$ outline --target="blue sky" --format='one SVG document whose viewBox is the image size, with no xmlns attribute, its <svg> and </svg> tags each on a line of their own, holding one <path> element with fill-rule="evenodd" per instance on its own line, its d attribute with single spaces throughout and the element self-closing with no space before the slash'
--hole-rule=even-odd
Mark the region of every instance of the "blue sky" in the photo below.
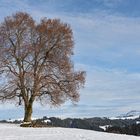
<svg viewBox="0 0 140 140">
<path fill-rule="evenodd" d="M 46 115 L 49 116 L 72 117 L 83 117 L 106 116 L 114 116 L 122 114 L 132 110 L 140 110 L 140 9 L 140 0 L 0 0 L 0 21 L 3 21 L 3 18 L 19 11 L 29 12 L 38 22 L 42 17 L 55 18 L 60 18 L 62 21 L 70 24 L 74 34 L 75 46 L 73 60 L 75 65 L 75 69 L 80 70 L 85 70 L 87 73 L 85 88 L 80 90 L 81 97 L 79 103 L 75 106 L 68 102 L 57 109 L 56 108 L 42 107 L 36 103 L 34 106 L 34 116 L 42 116 Z M 0 105 L 0 119 L 5 118 L 12 118 L 23 117 L 22 107 L 17 107 L 9 103 Z"/>
</svg>

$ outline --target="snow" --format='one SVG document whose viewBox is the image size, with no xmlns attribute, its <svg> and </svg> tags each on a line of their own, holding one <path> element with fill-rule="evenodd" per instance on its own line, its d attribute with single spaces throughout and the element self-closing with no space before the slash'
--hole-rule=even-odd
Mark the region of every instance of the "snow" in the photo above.
<svg viewBox="0 0 140 140">
<path fill-rule="evenodd" d="M 23 121 L 24 118 L 19 118 L 17 119 L 11 119 L 5 120 L 8 122 L 21 121 Z M 34 117 L 31 119 L 34 120 L 39 119 Z"/>
<path fill-rule="evenodd" d="M 106 128 L 113 126 L 111 125 L 106 125 L 102 126 L 98 126 L 104 130 L 106 130 Z"/>
<path fill-rule="evenodd" d="M 140 124 L 140 121 L 136 121 L 136 124 Z"/>
<path fill-rule="evenodd" d="M 137 116 L 128 116 L 124 117 L 126 116 L 122 117 L 111 117 L 108 119 L 112 120 L 121 119 L 123 120 L 128 119 L 135 119 L 139 118 L 139 115 L 135 115 Z"/>
<path fill-rule="evenodd" d="M 45 123 L 51 123 L 51 120 L 47 119 L 48 120 L 44 120 Z"/>
<path fill-rule="evenodd" d="M 38 140 L 72 140 L 70 139 L 77 140 L 140 140 L 140 137 L 124 135 L 114 134 L 109 133 L 99 132 L 88 130 L 77 129 L 69 128 L 56 128 L 58 127 L 52 128 L 22 128 L 17 125 L 9 124 L 0 124 L 0 140 L 31 140 L 29 139 Z"/>
</svg>

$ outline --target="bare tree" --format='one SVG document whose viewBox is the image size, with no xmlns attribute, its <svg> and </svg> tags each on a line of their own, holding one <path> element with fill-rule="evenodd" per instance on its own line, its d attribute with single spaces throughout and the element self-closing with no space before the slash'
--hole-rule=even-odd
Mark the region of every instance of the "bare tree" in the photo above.
<svg viewBox="0 0 140 140">
<path fill-rule="evenodd" d="M 73 35 L 69 25 L 61 22 L 59 19 L 48 19 L 44 18 L 39 24 L 35 23 L 35 22 L 30 15 L 26 13 L 19 12 L 9 17 L 6 17 L 3 23 L 0 24 L 0 78 L 2 79 L 0 83 L 0 100 L 4 101 L 8 100 L 12 100 L 20 105 L 24 105 L 25 114 L 24 117 L 24 122 L 31 122 L 32 108 L 34 101 L 38 101 L 56 106 L 60 105 L 66 101 L 66 100 L 70 100 L 76 102 L 79 98 L 79 91 L 80 87 L 83 87 L 85 80 L 85 72 L 81 71 L 75 72 L 73 64 L 70 58 L 73 53 L 73 48 L 74 44 L 73 41 Z"/>
</svg>

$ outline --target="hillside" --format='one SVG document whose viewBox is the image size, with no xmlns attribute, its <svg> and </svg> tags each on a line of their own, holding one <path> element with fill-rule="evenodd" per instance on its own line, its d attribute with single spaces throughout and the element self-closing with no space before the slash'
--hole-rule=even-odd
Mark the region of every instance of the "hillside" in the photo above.
<svg viewBox="0 0 140 140">
<path fill-rule="evenodd" d="M 124 116 L 120 117 L 106 118 L 105 117 L 103 118 L 99 117 L 89 118 L 68 118 L 63 119 L 54 117 L 48 117 L 44 116 L 43 118 L 36 119 L 38 118 L 34 118 L 32 124 L 33 127 L 55 127 L 72 128 L 76 128 L 90 130 L 101 131 L 120 134 L 124 134 L 131 135 L 140 136 L 140 118 L 133 110 L 133 115 L 131 112 L 131 119 L 130 117 L 130 112 L 128 117 L 125 114 L 125 118 L 124 120 Z M 9 123 L 18 124 L 22 123 L 22 119 L 11 119 L 9 120 L 1 120 L 0 123 Z"/>
<path fill-rule="evenodd" d="M 92 131 L 88 130 L 77 129 L 71 128 L 61 128 L 57 127 L 51 128 L 22 128 L 17 125 L 11 124 L 0 124 L 0 140 L 28 140 L 32 139 L 37 140 L 72 140 L 70 139 L 77 140 L 114 140 L 139 140 L 140 138 L 135 136 L 129 136 L 125 135 L 113 134 L 101 132 Z"/>
</svg>

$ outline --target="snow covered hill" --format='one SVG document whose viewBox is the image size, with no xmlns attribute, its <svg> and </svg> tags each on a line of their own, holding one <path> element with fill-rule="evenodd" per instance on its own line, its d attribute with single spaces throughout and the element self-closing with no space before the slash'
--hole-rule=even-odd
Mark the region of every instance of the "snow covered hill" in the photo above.
<svg viewBox="0 0 140 140">
<path fill-rule="evenodd" d="M 120 116 L 108 118 L 112 120 L 117 119 L 123 119 L 121 120 L 128 119 L 135 119 L 140 117 L 140 111 L 136 110 L 131 110 L 133 111 L 129 111 L 128 113 L 120 115 Z"/>
<path fill-rule="evenodd" d="M 131 136 L 114 134 L 99 132 L 87 130 L 78 129 L 64 128 L 22 128 L 17 125 L 11 124 L 0 124 L 0 140 L 32 140 L 30 139 L 37 140 L 69 140 L 73 139 L 74 140 L 140 140 L 140 137 Z"/>
</svg>

